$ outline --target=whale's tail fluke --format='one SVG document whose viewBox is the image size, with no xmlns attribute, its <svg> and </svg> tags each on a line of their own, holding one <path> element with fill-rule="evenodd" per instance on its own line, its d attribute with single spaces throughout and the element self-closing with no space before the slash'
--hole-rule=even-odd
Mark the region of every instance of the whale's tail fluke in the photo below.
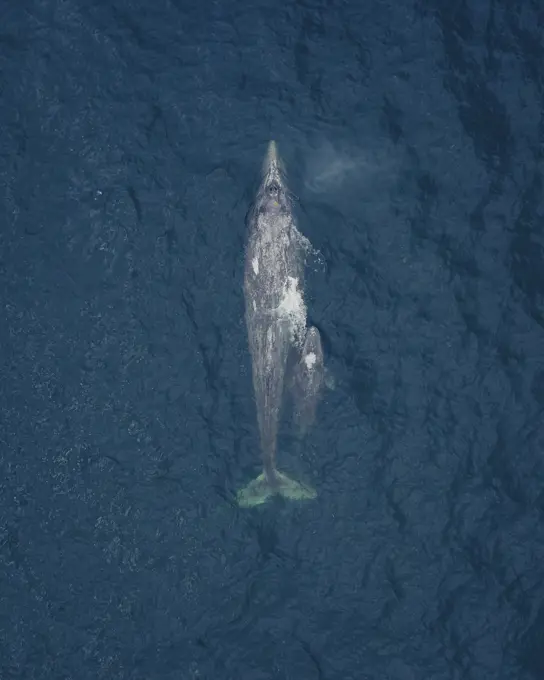
<svg viewBox="0 0 544 680">
<path fill-rule="evenodd" d="M 287 499 L 299 501 L 315 499 L 317 495 L 316 491 L 309 486 L 296 481 L 284 474 L 276 471 L 274 477 L 273 482 L 271 482 L 264 472 L 237 493 L 237 498 L 238 504 L 242 507 L 253 507 L 264 503 L 275 495 L 280 495 Z"/>
</svg>

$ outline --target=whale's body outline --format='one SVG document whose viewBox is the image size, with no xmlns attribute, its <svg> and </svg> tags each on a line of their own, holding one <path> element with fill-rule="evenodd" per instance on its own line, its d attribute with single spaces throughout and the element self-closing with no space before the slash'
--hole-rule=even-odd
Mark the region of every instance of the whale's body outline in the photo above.
<svg viewBox="0 0 544 680">
<path fill-rule="evenodd" d="M 263 167 L 263 178 L 248 218 L 249 233 L 246 250 L 244 284 L 245 314 L 252 365 L 252 372 L 262 457 L 263 472 L 238 493 L 238 503 L 243 506 L 259 505 L 275 494 L 298 500 L 316 498 L 316 492 L 310 487 L 292 479 L 277 470 L 276 463 L 276 448 L 278 424 L 283 395 L 287 362 L 290 351 L 296 349 L 302 361 L 307 331 L 306 324 L 306 307 L 303 296 L 303 279 L 305 254 L 310 244 L 296 227 L 290 196 L 286 186 L 284 171 L 274 142 L 270 142 Z M 322 363 L 314 367 L 316 371 L 322 370 Z"/>
</svg>

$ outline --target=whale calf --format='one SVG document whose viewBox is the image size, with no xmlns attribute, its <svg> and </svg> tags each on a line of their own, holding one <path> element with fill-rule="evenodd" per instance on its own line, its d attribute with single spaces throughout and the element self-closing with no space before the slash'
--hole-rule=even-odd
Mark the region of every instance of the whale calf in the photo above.
<svg viewBox="0 0 544 680">
<path fill-rule="evenodd" d="M 276 448 L 278 421 L 281 408 L 288 354 L 294 349 L 300 353 L 300 361 L 312 360 L 310 347 L 321 347 L 317 329 L 306 330 L 306 308 L 303 296 L 303 273 L 305 253 L 309 247 L 309 242 L 297 229 L 293 217 L 292 206 L 276 144 L 271 141 L 263 165 L 263 177 L 253 206 L 248 216 L 249 233 L 246 254 L 244 282 L 245 314 L 252 365 L 252 371 L 262 456 L 262 473 L 236 494 L 240 506 L 250 507 L 263 503 L 276 493 L 295 501 L 316 498 L 316 492 L 310 486 L 290 478 L 276 468 Z M 302 379 L 315 374 L 310 371 Z"/>
<path fill-rule="evenodd" d="M 292 389 L 293 393 L 294 413 L 296 426 L 299 436 L 304 436 L 314 422 L 317 404 L 319 399 L 324 377 L 323 351 L 319 331 L 314 327 L 310 327 L 307 332 L 300 357 L 294 368 L 294 376 Z"/>
</svg>

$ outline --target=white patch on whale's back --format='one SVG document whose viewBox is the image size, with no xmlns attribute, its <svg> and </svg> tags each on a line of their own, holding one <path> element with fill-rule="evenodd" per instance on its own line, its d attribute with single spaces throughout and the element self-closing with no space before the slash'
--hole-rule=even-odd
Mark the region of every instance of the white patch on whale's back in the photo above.
<svg viewBox="0 0 544 680">
<path fill-rule="evenodd" d="M 299 287 L 299 278 L 288 276 L 284 286 L 281 302 L 277 310 L 280 317 L 288 321 L 291 333 L 291 341 L 300 345 L 305 334 L 306 324 L 306 306 L 303 297 L 302 292 Z"/>
<path fill-rule="evenodd" d="M 282 300 L 280 304 L 280 311 L 289 315 L 299 313 L 300 309 L 304 304 L 301 292 L 298 287 L 299 279 L 288 275 L 285 287 L 284 288 Z"/>
<path fill-rule="evenodd" d="M 255 275 L 258 275 L 259 271 L 259 263 L 258 258 L 256 255 L 252 260 L 252 264 L 253 270 Z"/>
<path fill-rule="evenodd" d="M 314 352 L 310 352 L 304 357 L 304 361 L 306 365 L 307 368 L 311 370 L 314 366 L 317 360 L 316 354 Z"/>
</svg>

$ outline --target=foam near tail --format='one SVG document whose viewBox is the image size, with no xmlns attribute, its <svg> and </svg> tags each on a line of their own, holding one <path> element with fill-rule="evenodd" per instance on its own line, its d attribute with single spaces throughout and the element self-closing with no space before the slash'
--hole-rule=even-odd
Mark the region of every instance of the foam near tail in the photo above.
<svg viewBox="0 0 544 680">
<path fill-rule="evenodd" d="M 242 507 L 252 507 L 263 504 L 273 496 L 278 494 L 290 500 L 308 500 L 315 499 L 317 495 L 316 491 L 312 488 L 295 480 L 280 472 L 276 472 L 275 483 L 271 484 L 263 473 L 253 480 L 245 487 L 237 493 L 237 498 L 238 504 Z"/>
</svg>

